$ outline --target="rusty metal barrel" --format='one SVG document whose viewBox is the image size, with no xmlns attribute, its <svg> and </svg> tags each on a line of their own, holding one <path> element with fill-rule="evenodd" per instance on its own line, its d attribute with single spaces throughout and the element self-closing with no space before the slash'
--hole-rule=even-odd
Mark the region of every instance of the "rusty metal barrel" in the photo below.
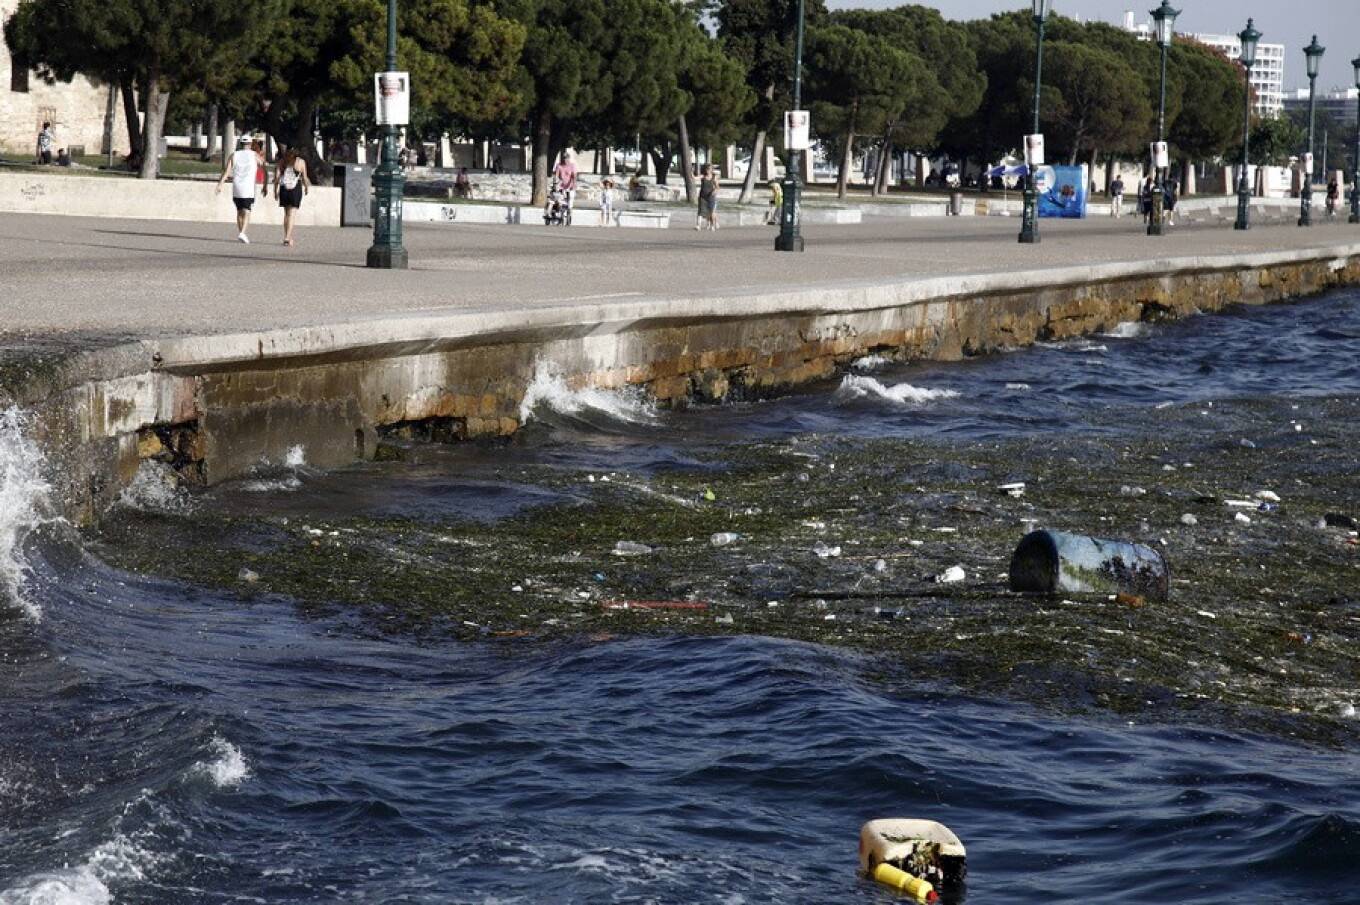
<svg viewBox="0 0 1360 905">
<path fill-rule="evenodd" d="M 1049 530 L 1036 530 L 1023 537 L 1012 556 L 1009 574 L 1010 587 L 1013 591 L 1051 594 L 1057 592 L 1080 593 L 1126 593 L 1159 600 L 1169 595 L 1170 569 L 1164 556 L 1158 551 L 1145 545 Z"/>
</svg>

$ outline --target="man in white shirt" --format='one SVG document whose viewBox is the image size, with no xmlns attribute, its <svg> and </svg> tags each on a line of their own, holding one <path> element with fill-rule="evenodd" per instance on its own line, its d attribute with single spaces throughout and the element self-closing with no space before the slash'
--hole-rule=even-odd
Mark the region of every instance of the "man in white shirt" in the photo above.
<svg viewBox="0 0 1360 905">
<path fill-rule="evenodd" d="M 217 186 L 216 192 L 220 194 L 223 186 L 230 177 L 232 182 L 233 200 L 237 211 L 238 241 L 248 244 L 247 230 L 259 175 L 262 171 L 266 176 L 264 190 L 267 197 L 267 174 L 263 167 L 263 142 L 243 136 L 238 144 L 242 146 L 231 155 Z"/>
</svg>

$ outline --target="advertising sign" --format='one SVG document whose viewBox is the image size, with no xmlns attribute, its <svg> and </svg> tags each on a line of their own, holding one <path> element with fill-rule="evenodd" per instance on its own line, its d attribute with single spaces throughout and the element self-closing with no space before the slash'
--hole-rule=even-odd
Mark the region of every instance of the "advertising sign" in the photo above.
<svg viewBox="0 0 1360 905">
<path fill-rule="evenodd" d="M 1025 163 L 1032 168 L 1042 167 L 1045 163 L 1044 150 L 1044 138 L 1043 134 L 1035 133 L 1024 137 Z"/>
<path fill-rule="evenodd" d="M 410 82 L 409 73 L 392 71 L 376 73 L 374 81 L 375 91 L 375 116 L 378 126 L 403 126 L 409 124 L 410 100 Z"/>
<path fill-rule="evenodd" d="M 785 111 L 784 128 L 784 149 L 792 151 L 804 151 L 810 149 L 810 115 L 808 111 L 802 110 Z"/>
<path fill-rule="evenodd" d="M 1307 175 L 1312 175 L 1314 166 L 1314 155 L 1310 152 L 1302 155 L 1300 163 L 1302 172 Z"/>
<path fill-rule="evenodd" d="M 1088 194 L 1088 169 L 1086 165 L 1043 167 L 1035 171 L 1038 193 L 1038 216 L 1048 218 L 1082 219 L 1086 217 Z"/>
<path fill-rule="evenodd" d="M 1164 169 L 1170 167 L 1168 143 L 1164 142 L 1153 142 L 1150 146 L 1150 153 L 1153 169 Z"/>
</svg>

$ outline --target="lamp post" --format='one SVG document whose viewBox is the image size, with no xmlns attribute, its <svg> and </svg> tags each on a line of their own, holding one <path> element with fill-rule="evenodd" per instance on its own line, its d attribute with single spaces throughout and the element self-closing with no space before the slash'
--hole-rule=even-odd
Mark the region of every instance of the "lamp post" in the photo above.
<svg viewBox="0 0 1360 905">
<path fill-rule="evenodd" d="M 1349 222 L 1353 224 L 1360 223 L 1360 94 L 1358 94 L 1357 107 L 1357 119 L 1352 176 L 1351 211 Z M 1352 61 L 1354 72 L 1354 82 L 1359 93 L 1360 91 L 1360 56 Z"/>
<path fill-rule="evenodd" d="M 1163 236 L 1164 197 L 1167 173 L 1160 160 L 1164 140 L 1165 124 L 1166 79 L 1168 51 L 1173 39 L 1175 19 L 1181 12 L 1172 8 L 1168 0 L 1162 0 L 1161 6 L 1150 12 L 1155 24 L 1161 58 L 1160 91 L 1157 126 L 1157 143 L 1153 150 L 1154 183 L 1151 215 L 1147 229 L 1148 236 Z"/>
<path fill-rule="evenodd" d="M 801 192 L 802 184 L 800 175 L 803 150 L 790 149 L 786 167 L 779 235 L 776 239 L 775 251 L 800 252 L 805 251 L 805 241 L 801 234 Z M 804 40 L 805 0 L 798 0 L 794 65 L 792 109 L 797 112 L 801 109 L 802 63 Z M 786 143 L 791 123 L 785 123 Z M 757 165 L 753 158 L 751 166 Z"/>
<path fill-rule="evenodd" d="M 1249 212 L 1251 192 L 1249 184 L 1249 138 L 1251 103 L 1250 92 L 1250 74 L 1255 61 L 1257 46 L 1262 35 L 1254 26 L 1253 19 L 1249 18 L 1246 28 L 1238 35 L 1240 43 L 1240 61 L 1246 72 L 1246 87 L 1244 103 L 1244 137 L 1241 170 L 1238 192 L 1238 212 L 1234 227 L 1237 231 L 1250 229 Z"/>
<path fill-rule="evenodd" d="M 389 122 L 381 126 L 383 135 L 380 164 L 373 177 L 376 205 L 374 241 L 367 254 L 367 267 L 380 269 L 407 269 L 408 255 L 402 244 L 402 205 L 405 177 L 398 164 L 397 147 L 397 125 Z M 388 0 L 386 69 L 388 73 L 395 71 L 397 64 L 396 26 L 397 16 L 397 0 Z"/>
<path fill-rule="evenodd" d="M 1035 86 L 1033 105 L 1033 134 L 1037 135 L 1040 131 L 1040 105 L 1044 38 L 1046 18 L 1051 5 L 1051 0 L 1032 0 L 1033 17 L 1036 28 L 1036 63 Z M 1035 181 L 1035 169 L 1038 164 L 1032 160 L 1027 160 L 1027 173 L 1023 195 L 1022 227 L 1018 240 L 1022 244 L 1036 244 L 1040 242 L 1037 220 L 1037 187 Z"/>
<path fill-rule="evenodd" d="M 1303 183 L 1301 191 L 1301 214 L 1298 223 L 1300 227 L 1311 226 L 1312 168 L 1312 154 L 1314 146 L 1315 104 L 1315 86 L 1325 48 L 1318 44 L 1317 36 L 1313 35 L 1311 44 L 1304 49 L 1307 62 L 1307 72 L 1309 80 L 1308 143 L 1303 164 Z"/>
</svg>

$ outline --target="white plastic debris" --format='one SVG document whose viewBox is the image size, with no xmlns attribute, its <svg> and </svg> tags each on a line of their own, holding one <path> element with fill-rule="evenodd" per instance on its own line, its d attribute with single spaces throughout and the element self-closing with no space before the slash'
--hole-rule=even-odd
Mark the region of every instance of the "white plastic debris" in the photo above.
<svg viewBox="0 0 1360 905">
<path fill-rule="evenodd" d="M 935 581 L 940 584 L 955 583 L 961 582 L 965 580 L 966 574 L 963 568 L 958 565 L 954 565 L 935 577 Z"/>
<path fill-rule="evenodd" d="M 715 617 L 715 623 L 721 625 L 732 625 L 735 621 L 730 613 Z"/>
<path fill-rule="evenodd" d="M 1138 486 L 1122 485 L 1120 489 L 1121 496 L 1135 497 L 1142 496 L 1147 493 L 1146 489 Z"/>
<path fill-rule="evenodd" d="M 734 543 L 740 539 L 740 535 L 734 532 L 720 532 L 712 535 L 709 540 L 711 545 L 715 547 L 722 547 L 730 545 Z"/>
<path fill-rule="evenodd" d="M 260 579 L 260 575 L 256 572 L 248 568 L 243 567 L 239 572 L 237 577 L 239 581 L 250 584 L 257 583 Z"/>
<path fill-rule="evenodd" d="M 1020 497 L 1024 495 L 1026 488 L 1026 482 L 1012 482 L 998 485 L 998 490 L 1012 497 Z"/>
<path fill-rule="evenodd" d="M 1260 490 L 1255 493 L 1255 497 L 1260 500 L 1277 503 L 1281 501 L 1281 497 L 1276 493 L 1270 490 Z"/>
<path fill-rule="evenodd" d="M 1180 517 L 1180 521 L 1183 525 L 1192 527 L 1198 524 L 1198 520 L 1196 516 L 1190 513 L 1185 513 Z"/>
<path fill-rule="evenodd" d="M 1241 524 L 1248 525 L 1252 523 L 1251 518 L 1241 511 L 1235 514 L 1235 521 Z"/>
<path fill-rule="evenodd" d="M 1224 502 L 1227 507 L 1241 509 L 1257 509 L 1258 503 L 1252 500 L 1241 500 L 1227 499 Z"/>
<path fill-rule="evenodd" d="M 624 540 L 617 542 L 613 550 L 614 555 L 621 556 L 636 556 L 649 554 L 653 552 L 653 548 L 647 545 L 631 541 Z"/>
<path fill-rule="evenodd" d="M 829 558 L 833 558 L 841 556 L 842 550 L 841 546 L 830 546 L 819 540 L 813 548 L 813 552 L 820 558 L 824 559 Z"/>
<path fill-rule="evenodd" d="M 887 571 L 887 561 L 881 558 L 876 560 L 873 567 L 875 572 L 881 573 Z"/>
</svg>

